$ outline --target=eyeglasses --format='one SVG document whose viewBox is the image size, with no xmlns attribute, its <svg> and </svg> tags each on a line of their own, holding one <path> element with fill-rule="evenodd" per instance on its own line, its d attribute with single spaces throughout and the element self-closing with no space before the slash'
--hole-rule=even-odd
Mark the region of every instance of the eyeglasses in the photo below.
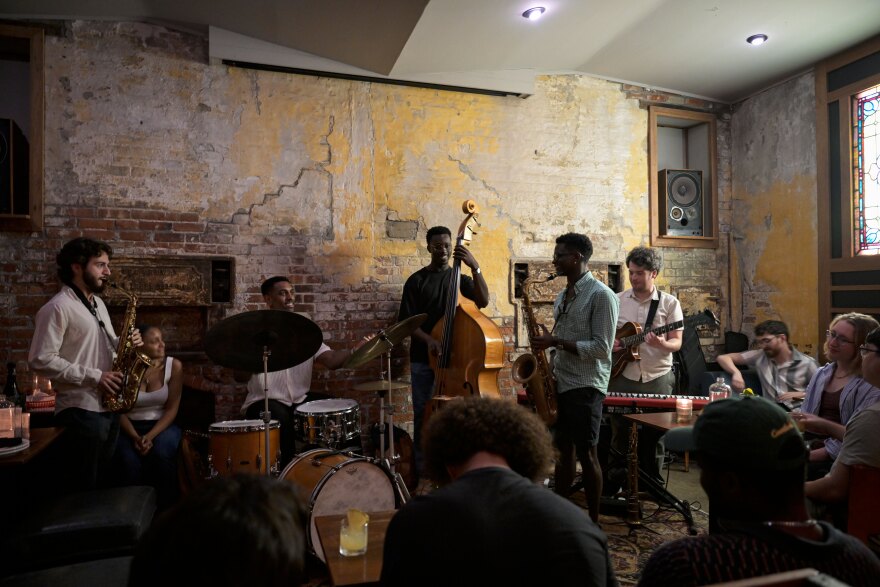
<svg viewBox="0 0 880 587">
<path fill-rule="evenodd" d="M 571 256 L 575 254 L 576 253 L 569 252 L 566 252 L 562 253 L 554 253 L 554 254 L 551 261 L 556 262 L 562 258 Z"/>
<path fill-rule="evenodd" d="M 774 336 L 757 339 L 756 341 L 759 346 L 764 346 L 769 344 L 778 337 L 778 335 L 774 335 Z"/>
<path fill-rule="evenodd" d="M 867 357 L 869 353 L 875 353 L 880 354 L 880 349 L 871 349 L 865 346 L 860 346 L 859 351 L 862 357 Z"/>
<path fill-rule="evenodd" d="M 828 330 L 826 333 L 826 339 L 831 340 L 836 340 L 840 344 L 846 345 L 849 344 L 854 344 L 855 341 L 851 340 L 845 338 L 833 331 Z"/>
</svg>

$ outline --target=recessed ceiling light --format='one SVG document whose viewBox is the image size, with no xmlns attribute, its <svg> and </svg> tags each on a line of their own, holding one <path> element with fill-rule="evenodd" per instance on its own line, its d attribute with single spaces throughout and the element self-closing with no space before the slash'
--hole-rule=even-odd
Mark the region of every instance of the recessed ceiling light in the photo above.
<svg viewBox="0 0 880 587">
<path fill-rule="evenodd" d="M 748 37 L 747 41 L 750 45 L 757 46 L 761 45 L 768 40 L 768 36 L 765 34 L 756 34 Z"/>
<path fill-rule="evenodd" d="M 537 20 L 542 16 L 546 9 L 541 6 L 537 6 L 539 7 L 534 7 L 527 10 L 522 13 L 522 16 L 527 19 L 532 21 Z"/>
</svg>

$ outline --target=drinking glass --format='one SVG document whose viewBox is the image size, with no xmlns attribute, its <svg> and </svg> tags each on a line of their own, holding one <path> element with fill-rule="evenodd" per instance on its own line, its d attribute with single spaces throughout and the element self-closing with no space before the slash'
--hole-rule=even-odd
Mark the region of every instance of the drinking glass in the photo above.
<svg viewBox="0 0 880 587">
<path fill-rule="evenodd" d="M 339 551 L 342 556 L 357 556 L 365 554 L 367 550 L 368 532 L 368 522 L 365 521 L 361 523 L 351 524 L 347 516 L 341 520 L 340 532 Z"/>
</svg>

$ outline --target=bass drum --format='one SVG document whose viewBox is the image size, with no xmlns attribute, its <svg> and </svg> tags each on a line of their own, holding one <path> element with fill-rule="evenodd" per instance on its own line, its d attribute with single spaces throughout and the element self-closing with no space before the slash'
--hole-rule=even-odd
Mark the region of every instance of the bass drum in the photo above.
<svg viewBox="0 0 880 587">
<path fill-rule="evenodd" d="M 392 480 L 386 471 L 363 457 L 352 457 L 326 449 L 315 449 L 300 454 L 291 461 L 281 474 L 281 478 L 298 486 L 309 498 L 309 523 L 308 542 L 311 550 L 321 561 L 326 561 L 317 532 L 315 518 L 321 516 L 343 514 L 350 508 L 356 508 L 366 512 L 396 510 L 396 498 Z"/>
</svg>

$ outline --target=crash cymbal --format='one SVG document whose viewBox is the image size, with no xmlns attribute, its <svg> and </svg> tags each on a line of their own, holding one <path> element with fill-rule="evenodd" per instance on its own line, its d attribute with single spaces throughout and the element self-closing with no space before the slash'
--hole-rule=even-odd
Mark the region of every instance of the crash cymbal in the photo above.
<svg viewBox="0 0 880 587">
<path fill-rule="evenodd" d="M 395 381 L 372 381 L 355 385 L 354 389 L 358 391 L 374 391 L 402 389 L 410 386 L 409 382 Z"/>
<path fill-rule="evenodd" d="M 234 315 L 213 326 L 206 335 L 205 350 L 209 357 L 217 364 L 234 369 L 254 373 L 263 373 L 263 351 L 266 346 L 271 352 L 268 358 L 268 371 L 272 372 L 286 369 L 299 364 L 314 356 L 322 344 L 323 336 L 320 328 L 308 318 L 293 312 L 278 310 L 258 310 Z"/>
<path fill-rule="evenodd" d="M 395 324 L 384 330 L 385 337 L 393 344 L 398 344 L 420 326 L 427 318 L 427 314 L 423 313 L 408 318 Z"/>
<path fill-rule="evenodd" d="M 356 368 L 385 353 L 408 336 L 426 320 L 428 314 L 419 314 L 408 318 L 380 331 L 372 338 L 368 340 L 355 349 L 343 365 L 344 368 Z"/>
</svg>

